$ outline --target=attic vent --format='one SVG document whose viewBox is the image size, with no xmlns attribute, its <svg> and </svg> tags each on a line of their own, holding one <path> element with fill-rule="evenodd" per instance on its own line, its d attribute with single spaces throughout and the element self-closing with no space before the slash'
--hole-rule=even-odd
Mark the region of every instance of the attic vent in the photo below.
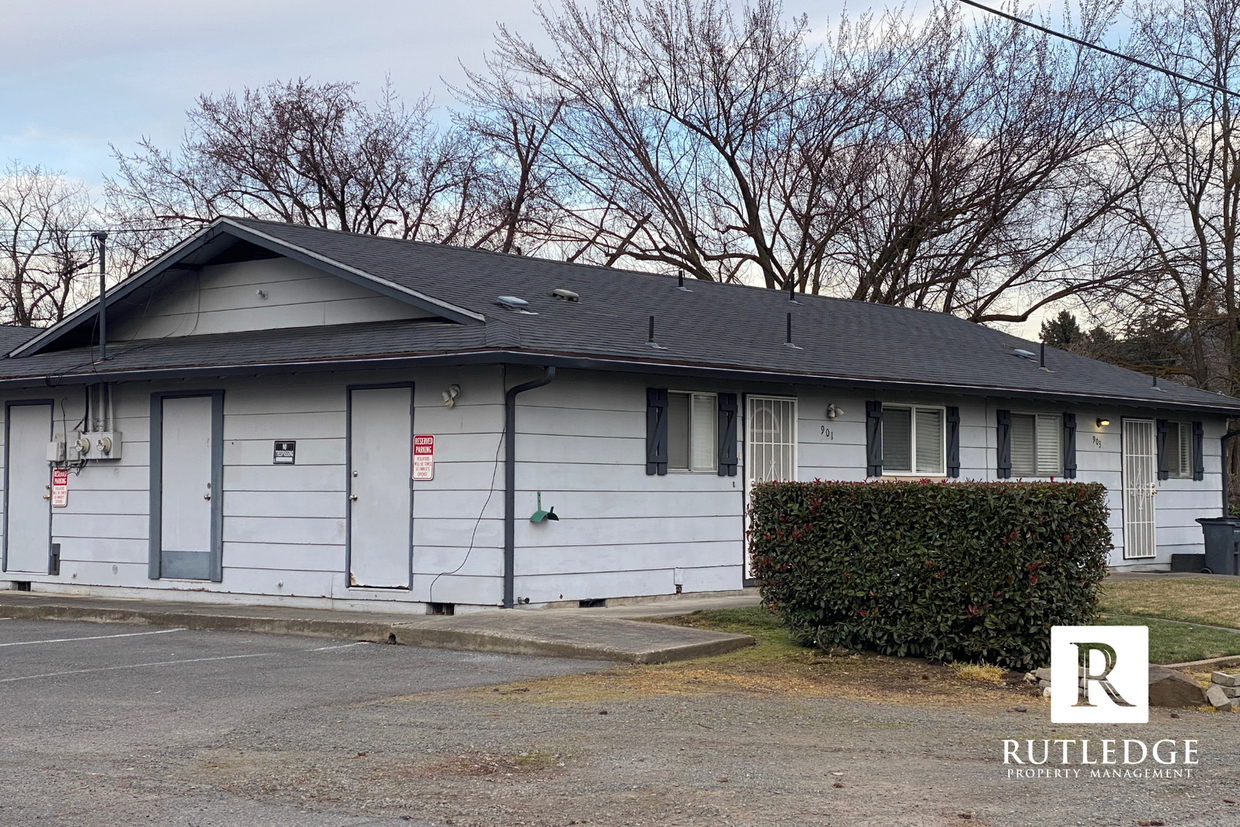
<svg viewBox="0 0 1240 827">
<path fill-rule="evenodd" d="M 529 301 L 513 296 L 500 296 L 496 298 L 498 304 L 510 310 L 520 313 L 530 315 L 538 315 L 534 312 L 526 309 L 529 305 Z"/>
<path fill-rule="evenodd" d="M 573 291 L 562 288 L 556 288 L 551 292 L 551 296 L 557 299 L 572 303 L 579 302 L 580 298 L 579 294 Z"/>
<path fill-rule="evenodd" d="M 1032 361 L 1037 361 L 1038 357 L 1037 354 L 1027 350 L 1017 348 L 1013 351 L 1016 356 Z"/>
</svg>

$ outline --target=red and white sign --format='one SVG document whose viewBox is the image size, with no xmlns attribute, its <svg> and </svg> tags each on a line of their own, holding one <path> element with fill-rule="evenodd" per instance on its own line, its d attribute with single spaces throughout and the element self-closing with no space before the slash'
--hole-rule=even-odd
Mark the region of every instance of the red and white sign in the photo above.
<svg viewBox="0 0 1240 827">
<path fill-rule="evenodd" d="M 51 501 L 52 507 L 56 507 L 60 508 L 67 507 L 68 483 L 68 469 L 63 469 L 57 468 L 52 470 L 52 486 Z"/>
<path fill-rule="evenodd" d="M 412 464 L 412 480 L 433 480 L 434 474 L 434 435 L 414 435 L 414 442 Z"/>
</svg>

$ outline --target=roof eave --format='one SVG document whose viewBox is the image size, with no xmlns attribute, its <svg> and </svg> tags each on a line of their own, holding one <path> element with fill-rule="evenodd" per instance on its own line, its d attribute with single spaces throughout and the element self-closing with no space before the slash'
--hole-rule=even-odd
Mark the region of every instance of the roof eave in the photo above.
<svg viewBox="0 0 1240 827">
<path fill-rule="evenodd" d="M 1240 415 L 1240 399 L 1218 405 L 1169 399 L 1160 400 L 1131 396 L 1014 388 L 989 385 L 913 381 L 818 374 L 776 373 L 750 368 L 645 361 L 547 352 L 482 349 L 464 351 L 392 354 L 376 356 L 167 367 L 110 371 L 106 365 L 94 365 L 92 370 L 69 374 L 20 377 L 0 380 L 0 386 L 48 386 L 90 384 L 105 378 L 111 381 L 144 381 L 280 373 L 323 372 L 445 365 L 460 366 L 509 364 L 537 366 L 553 365 L 560 368 L 646 374 L 705 377 L 769 384 L 807 385 L 905 391 L 920 390 L 951 394 L 1112 405 L 1150 409 L 1167 409 L 1207 412 L 1218 415 Z"/>
</svg>

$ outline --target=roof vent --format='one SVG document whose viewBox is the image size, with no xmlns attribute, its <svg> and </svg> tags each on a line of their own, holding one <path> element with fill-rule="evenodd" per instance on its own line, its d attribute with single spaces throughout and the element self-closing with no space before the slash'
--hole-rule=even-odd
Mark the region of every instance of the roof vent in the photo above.
<svg viewBox="0 0 1240 827">
<path fill-rule="evenodd" d="M 1031 351 L 1017 348 L 1013 351 L 1016 356 L 1032 361 L 1037 361 L 1039 356 Z"/>
<path fill-rule="evenodd" d="M 557 288 L 551 291 L 551 296 L 557 299 L 572 303 L 576 303 L 580 301 L 580 297 L 578 293 L 564 288 Z"/>
<path fill-rule="evenodd" d="M 528 310 L 529 302 L 518 297 L 512 296 L 499 296 L 496 301 L 499 305 L 515 312 L 527 315 L 538 315 L 533 311 Z"/>
</svg>

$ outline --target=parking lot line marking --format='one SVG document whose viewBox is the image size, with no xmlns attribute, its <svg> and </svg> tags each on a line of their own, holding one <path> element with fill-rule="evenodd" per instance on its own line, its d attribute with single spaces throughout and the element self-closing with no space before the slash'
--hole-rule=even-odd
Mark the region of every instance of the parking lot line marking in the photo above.
<svg viewBox="0 0 1240 827">
<path fill-rule="evenodd" d="M 270 652 L 239 655 L 164 661 L 96 668 L 64 671 L 12 678 L 0 679 L 0 684 L 60 676 L 151 667 L 192 663 L 264 657 L 273 656 L 280 653 Z"/>
<path fill-rule="evenodd" d="M 44 644 L 124 638 L 172 633 L 186 630 L 182 628 L 176 628 L 136 633 L 129 633 L 112 635 L 71 638 L 11 642 L 7 643 L 0 643 L 0 647 L 6 647 L 27 645 Z"/>
<path fill-rule="evenodd" d="M 354 647 L 357 646 L 366 645 L 366 641 L 361 641 L 342 645 L 322 647 L 308 650 L 310 652 L 318 652 L 335 650 Z"/>
</svg>

